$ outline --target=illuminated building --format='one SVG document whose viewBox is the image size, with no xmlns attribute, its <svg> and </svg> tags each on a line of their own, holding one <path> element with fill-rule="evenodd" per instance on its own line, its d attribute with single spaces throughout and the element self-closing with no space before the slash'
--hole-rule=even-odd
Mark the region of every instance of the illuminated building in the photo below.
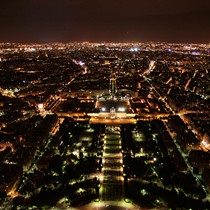
<svg viewBox="0 0 210 210">
<path fill-rule="evenodd" d="M 117 84 L 115 75 L 111 75 L 109 86 L 109 94 L 107 95 L 103 95 L 99 97 L 95 105 L 96 111 L 97 109 L 99 113 L 97 115 L 98 118 L 105 119 L 122 119 L 131 118 L 135 116 L 135 115 L 132 109 L 131 108 L 129 98 L 126 96 L 124 97 L 117 94 L 117 88 L 116 84 Z M 96 116 L 96 115 L 97 114 L 93 115 Z"/>
</svg>

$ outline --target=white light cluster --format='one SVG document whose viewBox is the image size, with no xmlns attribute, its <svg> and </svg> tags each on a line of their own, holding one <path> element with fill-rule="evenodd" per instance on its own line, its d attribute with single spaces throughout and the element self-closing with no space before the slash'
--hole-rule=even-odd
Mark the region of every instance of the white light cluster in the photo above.
<svg viewBox="0 0 210 210">
<path fill-rule="evenodd" d="M 118 111 L 123 112 L 125 112 L 125 107 L 120 107 L 119 106 Z"/>
<path fill-rule="evenodd" d="M 105 109 L 107 108 L 103 107 L 102 106 L 101 111 L 105 112 L 107 110 Z"/>
<path fill-rule="evenodd" d="M 43 103 L 39 103 L 41 104 L 38 104 L 38 108 L 41 109 L 45 108 L 44 107 Z"/>
<path fill-rule="evenodd" d="M 135 48 L 131 48 L 130 51 L 133 52 L 137 52 L 139 50 L 136 46 Z"/>
</svg>

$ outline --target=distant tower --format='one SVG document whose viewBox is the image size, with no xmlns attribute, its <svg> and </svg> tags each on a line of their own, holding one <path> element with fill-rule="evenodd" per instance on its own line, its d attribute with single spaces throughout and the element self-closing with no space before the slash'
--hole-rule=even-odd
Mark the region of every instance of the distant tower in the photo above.
<svg viewBox="0 0 210 210">
<path fill-rule="evenodd" d="M 111 95 L 115 95 L 117 91 L 116 80 L 116 78 L 114 74 L 112 74 L 110 80 L 109 88 L 109 92 Z"/>
</svg>

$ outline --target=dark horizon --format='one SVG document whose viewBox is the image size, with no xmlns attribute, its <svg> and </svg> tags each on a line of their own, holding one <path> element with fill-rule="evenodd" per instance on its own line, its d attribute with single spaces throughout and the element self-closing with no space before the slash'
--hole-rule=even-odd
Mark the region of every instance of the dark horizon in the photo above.
<svg viewBox="0 0 210 210">
<path fill-rule="evenodd" d="M 158 41 L 122 41 L 108 41 L 100 40 L 96 41 L 84 40 L 76 41 L 78 40 L 66 41 L 61 41 L 57 40 L 59 41 L 40 42 L 32 41 L 26 41 L 22 42 L 18 41 L 17 42 L 13 41 L 4 41 L 0 42 L 0 44 L 9 44 L 26 45 L 48 45 L 57 43 L 60 44 L 78 43 L 86 43 L 84 42 L 96 44 L 98 43 L 105 44 L 113 43 L 116 44 L 122 43 L 123 44 L 137 44 L 135 43 L 143 44 L 147 44 L 151 43 L 158 44 L 158 43 L 163 44 L 163 43 L 167 44 L 171 45 L 170 44 L 174 45 L 178 44 L 183 45 L 199 45 L 206 44 L 206 45 L 210 44 L 210 40 L 209 42 L 202 42 L 198 43 L 192 42 L 176 42 Z"/>
<path fill-rule="evenodd" d="M 165 0 L 154 1 L 150 0 L 143 2 L 137 0 L 123 1 L 118 0 L 114 1 L 108 0 L 106 2 L 94 0 L 84 1 L 80 0 L 64 1 L 60 2 L 56 0 L 39 2 L 34 0 L 29 1 L 23 0 L 16 2 L 3 2 L 0 9 L 0 22 L 2 30 L 0 37 L 0 42 L 27 43 L 46 43 L 61 42 L 65 43 L 74 41 L 81 42 L 85 41 L 94 42 L 157 42 L 180 43 L 188 43 L 201 44 L 210 43 L 210 2 L 207 0 L 200 1 L 199 3 L 195 0 L 182 2 L 181 0 L 174 2 L 169 2 Z"/>
</svg>

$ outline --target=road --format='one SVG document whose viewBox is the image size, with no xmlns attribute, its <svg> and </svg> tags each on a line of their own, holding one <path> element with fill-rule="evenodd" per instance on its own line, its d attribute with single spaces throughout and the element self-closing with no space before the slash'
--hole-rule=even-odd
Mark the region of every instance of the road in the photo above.
<svg viewBox="0 0 210 210">
<path fill-rule="evenodd" d="M 165 121 L 164 123 L 165 125 L 167 130 L 171 137 L 174 141 L 175 145 L 177 149 L 181 155 L 184 161 L 187 166 L 188 170 L 192 175 L 194 178 L 199 184 L 207 195 L 209 193 L 206 190 L 205 186 L 203 185 L 201 180 L 200 180 L 201 178 L 195 174 L 194 175 L 193 168 L 190 164 L 187 157 L 188 157 L 186 153 L 183 152 L 180 146 L 176 140 L 176 135 L 170 131 L 168 124 Z"/>
<path fill-rule="evenodd" d="M 58 130 L 59 130 L 60 126 L 59 122 L 58 120 L 57 124 L 55 124 L 51 131 L 50 133 L 49 131 L 49 135 L 47 140 L 44 145 L 42 150 L 38 152 L 40 153 L 39 154 L 35 156 L 35 158 L 30 167 L 27 171 L 24 171 L 23 176 L 24 177 L 22 181 L 19 186 L 18 185 L 17 191 L 21 191 L 20 190 L 25 184 L 25 180 L 27 184 L 28 175 L 27 177 L 27 175 L 31 173 L 36 169 L 37 170 L 36 164 L 42 157 L 48 148 L 48 146 L 52 139 L 52 136 L 55 135 Z M 60 122 L 61 122 L 64 120 L 62 119 Z"/>
<path fill-rule="evenodd" d="M 174 115 L 178 114 L 185 124 L 187 125 L 188 129 L 195 132 L 195 129 L 197 132 L 197 138 L 200 142 L 201 140 L 201 139 L 200 135 L 191 121 L 186 115 L 177 113 L 177 112 L 175 109 L 177 108 L 167 102 L 165 99 L 159 92 L 149 79 L 150 78 L 144 77 L 144 78 L 151 86 L 153 90 L 156 95 L 157 98 L 157 95 L 159 99 L 163 102 L 167 109 L 171 111 Z M 176 140 L 174 135 L 174 134 L 171 133 L 169 128 L 166 122 L 164 122 L 167 129 L 172 138 L 173 139 L 175 140 L 174 142 L 176 146 L 177 149 L 183 158 L 187 166 L 189 171 L 190 171 L 192 175 L 202 188 L 206 194 L 208 194 L 206 190 L 205 186 L 203 186 L 202 181 L 201 182 L 200 177 L 196 176 L 196 174 L 194 174 L 193 169 L 188 160 L 186 157 L 186 154 L 182 151 L 180 146 Z"/>
<path fill-rule="evenodd" d="M 116 124 L 114 125 L 121 124 L 134 124 L 136 123 L 136 119 L 132 118 L 117 118 L 113 119 L 107 118 L 91 117 L 90 119 L 90 123 L 97 124 L 109 124 L 111 125 Z"/>
</svg>

